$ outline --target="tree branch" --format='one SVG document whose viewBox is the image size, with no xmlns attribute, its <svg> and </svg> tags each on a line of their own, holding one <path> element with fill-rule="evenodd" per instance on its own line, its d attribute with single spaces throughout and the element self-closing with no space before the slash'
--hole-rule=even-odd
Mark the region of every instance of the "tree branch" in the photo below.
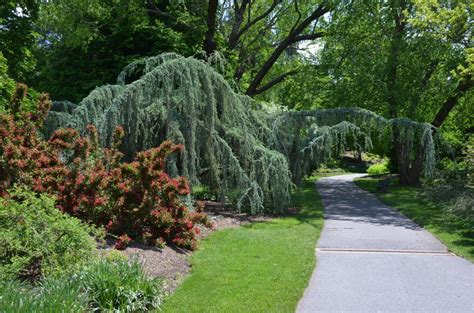
<svg viewBox="0 0 474 313">
<path fill-rule="evenodd" d="M 240 19 L 239 23 L 237 20 L 238 17 L 236 13 L 236 23 L 234 25 L 232 33 L 229 37 L 228 44 L 229 48 L 234 49 L 237 45 L 242 35 L 246 32 L 259 21 L 268 16 L 281 1 L 282 0 L 273 0 L 272 5 L 261 15 L 250 21 L 250 15 L 249 20 L 240 30 L 241 23 L 243 22 L 243 15 L 246 8 L 247 3 L 243 1 L 241 8 L 239 9 Z M 250 7 L 249 10 L 250 13 Z"/>
<path fill-rule="evenodd" d="M 169 13 L 165 12 L 158 7 L 152 0 L 147 0 L 147 11 L 161 18 L 175 21 L 178 19 L 177 18 Z"/>
<path fill-rule="evenodd" d="M 297 12 L 298 16 L 298 17 L 295 23 L 291 29 L 289 33 L 293 33 L 295 29 L 298 25 L 302 17 L 302 15 L 300 11 L 299 10 L 298 5 L 298 1 L 296 0 L 294 0 L 295 11 Z"/>
<path fill-rule="evenodd" d="M 310 34 L 296 36 L 292 41 L 291 44 L 302 41 L 309 40 L 314 40 L 320 38 L 322 38 L 325 34 L 322 32 L 318 32 Z"/>
<path fill-rule="evenodd" d="M 468 91 L 474 87 L 474 81 L 471 75 L 470 75 L 460 82 L 454 92 L 444 103 L 438 112 L 436 116 L 431 124 L 437 128 L 439 128 L 443 123 L 448 116 L 451 111 L 457 103 L 459 98 L 465 94 Z"/>
<path fill-rule="evenodd" d="M 269 89 L 275 85 L 283 81 L 286 77 L 297 74 L 299 72 L 296 70 L 292 70 L 278 76 L 263 86 L 259 88 L 255 91 L 254 95 L 259 94 Z"/>
<path fill-rule="evenodd" d="M 275 63 L 279 57 L 285 50 L 289 46 L 294 42 L 295 38 L 301 34 L 311 23 L 328 12 L 329 12 L 329 8 L 327 7 L 325 2 L 323 2 L 314 10 L 312 14 L 305 19 L 291 31 L 288 35 L 276 48 L 261 68 L 254 78 L 247 90 L 246 94 L 251 96 L 255 94 L 260 84 L 263 80 L 271 68 Z"/>
<path fill-rule="evenodd" d="M 409 116 L 413 116 L 415 113 L 420 101 L 422 97 L 422 92 L 427 86 L 438 65 L 440 61 L 440 60 L 436 59 L 431 61 L 428 68 L 420 82 L 419 91 L 420 92 L 416 92 L 410 105 L 408 112 Z"/>
</svg>

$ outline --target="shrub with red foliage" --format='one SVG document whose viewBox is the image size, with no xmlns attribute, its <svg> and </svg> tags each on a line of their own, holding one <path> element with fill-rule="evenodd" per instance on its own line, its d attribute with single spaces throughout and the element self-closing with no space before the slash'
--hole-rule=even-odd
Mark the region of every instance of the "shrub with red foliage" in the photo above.
<svg viewBox="0 0 474 313">
<path fill-rule="evenodd" d="M 114 248 L 117 250 L 125 250 L 128 245 L 129 245 L 132 240 L 127 234 L 123 234 L 125 235 L 120 236 L 118 240 L 116 242 Z"/>
<path fill-rule="evenodd" d="M 87 126 L 88 136 L 82 138 L 75 129 L 59 129 L 47 141 L 40 138 L 37 134 L 49 110 L 50 102 L 47 95 L 41 95 L 36 113 L 22 113 L 18 111 L 18 103 L 21 99 L 12 100 L 14 114 L 0 116 L 0 196 L 7 196 L 6 190 L 15 183 L 26 184 L 38 192 L 46 192 L 57 197 L 57 207 L 62 211 L 92 223 L 104 226 L 110 234 L 121 236 L 117 242 L 116 248 L 125 248 L 128 243 L 126 239 L 132 237 L 148 244 L 161 244 L 165 241 L 191 250 L 196 247 L 196 223 L 210 225 L 206 214 L 201 212 L 191 213 L 182 198 L 191 192 L 185 177 L 172 178 L 164 172 L 166 157 L 183 149 L 182 145 L 176 145 L 169 141 L 165 141 L 158 147 L 138 153 L 133 161 L 129 163 L 121 162 L 123 154 L 118 151 L 124 132 L 122 127 L 116 128 L 112 147 L 104 149 L 99 148 L 97 131 L 93 125 Z M 26 93 L 20 89 L 13 97 L 20 97 Z"/>
</svg>

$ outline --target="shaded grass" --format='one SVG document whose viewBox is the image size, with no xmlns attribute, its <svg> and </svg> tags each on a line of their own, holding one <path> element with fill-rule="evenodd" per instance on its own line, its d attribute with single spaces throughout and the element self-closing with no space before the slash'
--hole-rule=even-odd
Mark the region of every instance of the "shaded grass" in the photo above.
<svg viewBox="0 0 474 313">
<path fill-rule="evenodd" d="M 388 193 L 382 194 L 377 194 L 379 199 L 388 205 L 397 209 L 403 214 L 430 232 L 448 247 L 449 251 L 474 262 L 474 231 L 471 226 L 447 214 L 441 205 L 429 201 L 419 188 L 409 187 L 401 187 L 396 185 L 392 185 Z M 371 192 L 375 192 L 380 177 L 370 177 L 368 178 L 359 178 L 354 181 L 360 187 Z"/>
<path fill-rule="evenodd" d="M 168 312 L 293 312 L 307 285 L 316 262 L 315 253 L 315 246 L 323 225 L 323 215 L 321 199 L 315 190 L 314 178 L 304 182 L 303 186 L 292 194 L 292 205 L 301 209 L 298 213 L 290 216 L 276 218 L 270 221 L 253 223 L 236 229 L 227 229 L 214 233 L 201 243 L 201 248 L 191 256 L 192 271 L 183 283 L 165 303 L 163 311 Z"/>
</svg>

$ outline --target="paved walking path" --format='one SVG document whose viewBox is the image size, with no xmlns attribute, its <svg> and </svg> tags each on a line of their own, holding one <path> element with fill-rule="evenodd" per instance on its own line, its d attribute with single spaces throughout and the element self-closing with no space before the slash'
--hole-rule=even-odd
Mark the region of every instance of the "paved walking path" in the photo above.
<svg viewBox="0 0 474 313">
<path fill-rule="evenodd" d="M 297 308 L 298 313 L 311 312 L 474 312 L 474 266 L 471 262 L 448 253 L 445 246 L 425 230 L 391 208 L 378 201 L 375 196 L 358 188 L 351 180 L 362 175 L 355 174 L 325 178 L 318 181 L 317 187 L 322 198 L 325 210 L 325 224 L 317 248 L 317 265 L 306 291 Z"/>
</svg>

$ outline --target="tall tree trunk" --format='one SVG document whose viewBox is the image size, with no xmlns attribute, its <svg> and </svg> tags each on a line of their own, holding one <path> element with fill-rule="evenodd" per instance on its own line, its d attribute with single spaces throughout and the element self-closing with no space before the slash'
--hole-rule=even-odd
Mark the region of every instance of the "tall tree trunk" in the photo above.
<svg viewBox="0 0 474 313">
<path fill-rule="evenodd" d="M 387 97 L 389 118 L 398 118 L 398 103 L 397 90 L 398 70 L 400 49 L 403 41 L 405 26 L 402 15 L 405 8 L 404 1 L 398 6 L 393 3 L 392 11 L 394 22 L 394 29 L 392 35 L 391 42 L 390 55 L 388 61 L 387 88 Z M 395 125 L 392 130 L 393 132 L 393 145 L 391 153 L 392 166 L 395 166 L 391 170 L 399 171 L 400 177 L 400 181 L 405 181 L 408 173 L 409 165 L 405 158 L 407 155 L 402 142 L 400 140 L 400 136 L 398 128 Z"/>
<path fill-rule="evenodd" d="M 216 26 L 216 17 L 218 5 L 218 0 L 209 0 L 208 8 L 207 23 L 207 30 L 205 35 L 204 46 L 204 52 L 205 50 L 207 56 L 211 55 L 216 49 L 216 45 L 214 37 L 215 36 Z"/>
</svg>

